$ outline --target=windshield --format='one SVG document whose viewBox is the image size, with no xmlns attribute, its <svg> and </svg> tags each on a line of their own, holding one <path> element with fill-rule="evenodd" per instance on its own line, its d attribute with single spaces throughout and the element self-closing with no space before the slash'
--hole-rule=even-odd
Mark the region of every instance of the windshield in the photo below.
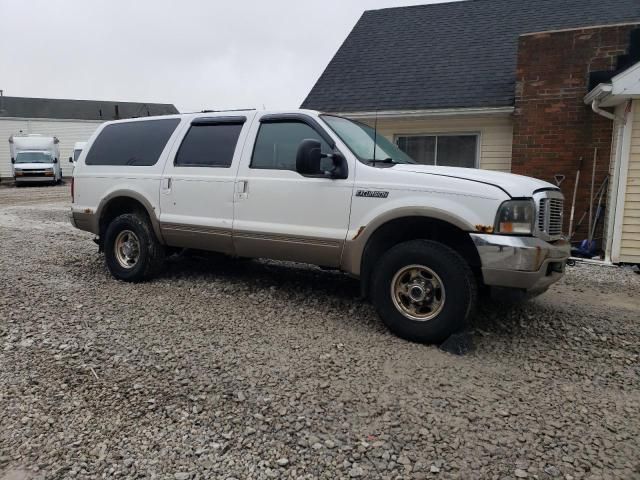
<svg viewBox="0 0 640 480">
<path fill-rule="evenodd" d="M 47 152 L 33 151 L 30 152 L 20 152 L 16 155 L 15 162 L 16 164 L 21 163 L 52 163 L 51 155 Z"/>
<path fill-rule="evenodd" d="M 359 159 L 366 162 L 370 162 L 374 160 L 377 162 L 411 164 L 418 163 L 379 133 L 376 135 L 375 130 L 367 125 L 341 117 L 329 115 L 322 115 L 321 117 Z M 374 153 L 374 138 L 376 147 Z"/>
<path fill-rule="evenodd" d="M 82 151 L 81 149 L 75 149 L 73 153 L 73 162 L 77 162 L 78 159 Z"/>
</svg>

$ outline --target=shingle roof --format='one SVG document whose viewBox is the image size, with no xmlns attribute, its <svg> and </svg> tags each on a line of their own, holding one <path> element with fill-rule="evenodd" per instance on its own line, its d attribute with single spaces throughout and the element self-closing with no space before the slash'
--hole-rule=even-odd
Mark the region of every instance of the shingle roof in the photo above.
<svg viewBox="0 0 640 480">
<path fill-rule="evenodd" d="M 0 117 L 41 118 L 91 120 L 116 120 L 116 105 L 118 110 L 117 118 L 127 118 L 154 115 L 162 115 L 179 113 L 175 106 L 171 104 L 102 101 L 92 100 L 76 100 L 17 97 L 4 96 L 0 98 Z"/>
<path fill-rule="evenodd" d="M 523 33 L 640 21 L 640 0 L 468 0 L 466 1 L 366 11 L 329 64 L 303 103 L 302 108 L 344 112 L 360 111 L 513 106 L 518 37 Z"/>
</svg>

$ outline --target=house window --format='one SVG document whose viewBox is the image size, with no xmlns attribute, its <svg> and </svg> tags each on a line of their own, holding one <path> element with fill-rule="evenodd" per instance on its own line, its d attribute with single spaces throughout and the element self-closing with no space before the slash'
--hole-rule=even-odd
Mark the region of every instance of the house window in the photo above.
<svg viewBox="0 0 640 480">
<path fill-rule="evenodd" d="M 477 166 L 478 138 L 478 134 L 436 134 L 432 135 L 412 135 L 408 136 L 400 135 L 396 136 L 396 142 L 398 147 L 419 163 L 429 165 L 435 165 L 473 168 Z"/>
</svg>

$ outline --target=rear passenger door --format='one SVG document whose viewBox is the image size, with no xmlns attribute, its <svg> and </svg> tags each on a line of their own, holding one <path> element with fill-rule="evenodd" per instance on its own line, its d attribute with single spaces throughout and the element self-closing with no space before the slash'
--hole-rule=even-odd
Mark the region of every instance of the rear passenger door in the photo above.
<svg viewBox="0 0 640 480">
<path fill-rule="evenodd" d="M 183 127 L 186 131 L 180 142 L 176 142 L 169 156 L 163 174 L 160 191 L 160 214 L 161 230 L 166 243 L 172 246 L 201 249 L 233 254 L 232 229 L 234 210 L 234 191 L 235 179 L 244 143 L 253 116 L 237 115 L 196 116 L 191 122 Z"/>
</svg>

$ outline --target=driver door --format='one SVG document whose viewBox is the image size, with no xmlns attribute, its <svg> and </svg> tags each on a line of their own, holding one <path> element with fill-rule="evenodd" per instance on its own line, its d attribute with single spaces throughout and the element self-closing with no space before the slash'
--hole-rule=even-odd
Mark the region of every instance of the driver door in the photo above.
<svg viewBox="0 0 640 480">
<path fill-rule="evenodd" d="M 261 257 L 301 262 L 334 267 L 339 266 L 348 227 L 354 180 L 354 167 L 350 164 L 348 179 L 315 178 L 305 177 L 295 171 L 297 147 L 306 139 L 315 139 L 321 142 L 323 153 L 331 153 L 333 141 L 317 122 L 305 115 L 263 115 L 253 123 L 249 138 L 255 139 L 251 148 L 245 148 L 236 183 L 233 235 L 234 247 L 237 256 Z"/>
</svg>

